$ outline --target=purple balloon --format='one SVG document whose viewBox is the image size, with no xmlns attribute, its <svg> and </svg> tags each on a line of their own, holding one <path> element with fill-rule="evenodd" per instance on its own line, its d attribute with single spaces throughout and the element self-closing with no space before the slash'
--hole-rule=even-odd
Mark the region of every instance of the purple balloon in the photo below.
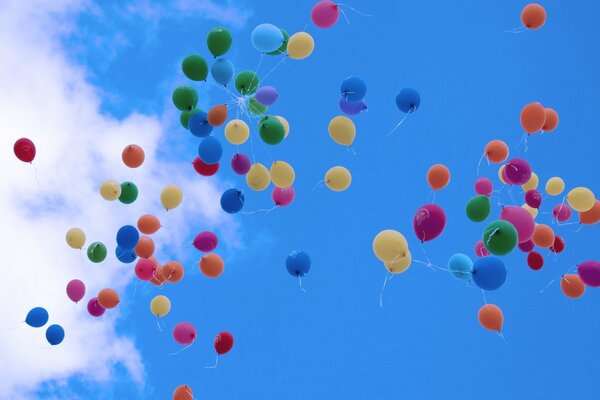
<svg viewBox="0 0 600 400">
<path fill-rule="evenodd" d="M 355 102 L 349 101 L 342 97 L 339 101 L 339 107 L 341 111 L 347 114 L 352 115 L 356 115 L 366 110 L 367 109 L 367 105 L 363 99 Z"/>
<path fill-rule="evenodd" d="M 504 206 L 500 215 L 500 219 L 510 222 L 517 230 L 518 238 L 518 243 L 522 243 L 525 242 L 531 238 L 535 229 L 535 222 L 532 216 L 528 211 L 521 207 L 515 206 Z"/>
<path fill-rule="evenodd" d="M 248 156 L 242 153 L 236 153 L 232 158 L 231 162 L 231 166 L 233 170 L 236 174 L 243 175 L 247 174 L 251 167 L 251 162 Z"/>
<path fill-rule="evenodd" d="M 581 279 L 587 286 L 594 287 L 600 287 L 600 262 L 594 261 L 587 261 L 578 265 L 578 274 Z"/>
<path fill-rule="evenodd" d="M 197 334 L 195 327 L 190 323 L 186 322 L 179 322 L 174 328 L 172 333 L 175 341 L 182 345 L 188 345 L 194 342 L 195 338 L 196 338 Z"/>
<path fill-rule="evenodd" d="M 485 257 L 490 255 L 489 251 L 486 249 L 484 244 L 482 240 L 480 240 L 476 243 L 475 248 L 475 254 L 479 257 Z"/>
<path fill-rule="evenodd" d="M 542 201 L 542 196 L 537 190 L 533 189 L 528 191 L 527 190 L 525 197 L 526 204 L 533 208 L 538 209 L 540 208 Z"/>
<path fill-rule="evenodd" d="M 85 284 L 81 281 L 77 279 L 72 279 L 67 285 L 66 289 L 67 295 L 72 302 L 78 303 L 85 295 L 86 289 Z"/>
<path fill-rule="evenodd" d="M 553 214 L 555 218 L 558 222 L 564 222 L 568 220 L 571 216 L 572 212 L 570 207 L 567 204 L 563 203 L 562 204 L 556 205 L 553 210 Z"/>
<path fill-rule="evenodd" d="M 88 301 L 87 308 L 89 314 L 94 317 L 99 317 L 103 315 L 105 311 L 105 308 L 100 305 L 97 298 L 93 298 Z"/>
<path fill-rule="evenodd" d="M 198 234 L 195 238 L 193 242 L 194 247 L 199 250 L 205 252 L 209 252 L 213 250 L 217 247 L 218 243 L 218 239 L 216 235 L 212 232 L 208 231 L 205 231 Z"/>
<path fill-rule="evenodd" d="M 475 192 L 479 195 L 484 195 L 489 197 L 491 194 L 493 190 L 493 185 L 491 181 L 487 178 L 480 178 L 476 180 L 475 185 Z"/>
<path fill-rule="evenodd" d="M 256 92 L 254 97 L 257 102 L 265 106 L 269 106 L 275 103 L 278 98 L 278 92 L 274 87 L 270 86 L 266 86 L 259 88 Z"/>
<path fill-rule="evenodd" d="M 290 204 L 293 200 L 295 196 L 294 188 L 291 186 L 287 188 L 283 188 L 275 187 L 272 192 L 272 198 L 274 202 L 278 206 L 286 206 Z"/>
<path fill-rule="evenodd" d="M 530 239 L 526 241 L 518 244 L 519 249 L 525 253 L 529 253 L 530 252 L 534 249 L 535 245 L 531 239 Z"/>
<path fill-rule="evenodd" d="M 509 161 L 506 165 L 504 169 L 505 175 L 508 183 L 515 185 L 522 185 L 528 182 L 530 178 L 532 173 L 530 165 L 523 159 L 516 158 Z"/>
<path fill-rule="evenodd" d="M 433 240 L 443 232 L 446 224 L 446 216 L 444 210 L 440 207 L 434 204 L 428 204 L 419 208 L 415 214 L 413 221 L 413 228 L 416 235 L 422 242 Z"/>
</svg>

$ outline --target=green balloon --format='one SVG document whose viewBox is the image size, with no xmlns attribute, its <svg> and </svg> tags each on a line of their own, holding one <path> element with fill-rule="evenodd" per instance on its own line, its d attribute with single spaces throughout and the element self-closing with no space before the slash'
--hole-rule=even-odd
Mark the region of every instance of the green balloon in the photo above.
<svg viewBox="0 0 600 400">
<path fill-rule="evenodd" d="M 261 115 L 265 114 L 269 107 L 261 104 L 253 97 L 248 102 L 248 108 L 251 113 L 255 115 Z"/>
<path fill-rule="evenodd" d="M 188 110 L 192 110 L 197 104 L 198 100 L 198 96 L 196 91 L 194 88 L 187 86 L 183 86 L 175 89 L 172 95 L 172 100 L 174 104 L 179 110 L 183 111 Z"/>
<path fill-rule="evenodd" d="M 260 80 L 258 76 L 254 71 L 248 70 L 244 70 L 239 73 L 236 78 L 235 82 L 235 86 L 238 91 L 241 95 L 250 95 L 254 94 L 257 90 L 260 83 Z"/>
<path fill-rule="evenodd" d="M 491 206 L 490 201 L 488 197 L 484 195 L 477 195 L 470 199 L 466 206 L 466 212 L 467 216 L 471 221 L 478 222 L 484 221 L 490 214 L 491 210 Z"/>
<path fill-rule="evenodd" d="M 259 133 L 263 141 L 268 144 L 274 145 L 280 143 L 284 139 L 285 133 L 285 129 L 281 122 L 276 117 L 267 115 L 262 118 L 259 123 Z"/>
<path fill-rule="evenodd" d="M 277 50 L 267 53 L 269 55 L 276 55 L 285 54 L 287 51 L 287 46 L 289 38 L 289 34 L 285 30 L 280 28 L 284 38 L 284 41 L 282 45 Z"/>
<path fill-rule="evenodd" d="M 208 65 L 205 59 L 198 55 L 189 55 L 183 60 L 182 65 L 182 70 L 185 75 L 190 79 L 196 81 L 206 81 L 208 74 Z"/>
<path fill-rule="evenodd" d="M 486 228 L 483 235 L 483 241 L 484 245 L 489 252 L 495 255 L 505 255 L 511 252 L 517 244 L 518 236 L 516 228 L 509 222 L 504 220 L 498 220 L 489 224 Z"/>
<path fill-rule="evenodd" d="M 97 263 L 104 261 L 107 255 L 107 251 L 106 247 L 103 243 L 99 242 L 94 242 L 90 244 L 87 250 L 87 254 L 90 261 Z"/>
<path fill-rule="evenodd" d="M 224 27 L 216 27 L 211 30 L 208 34 L 207 39 L 207 45 L 209 50 L 215 58 L 219 56 L 223 55 L 230 49 L 232 42 L 232 36 L 229 30 Z"/>
<path fill-rule="evenodd" d="M 138 194 L 138 190 L 136 185 L 131 182 L 123 182 L 121 185 L 121 194 L 119 197 L 119 201 L 125 204 L 130 204 L 134 202 L 137 198 Z"/>
<path fill-rule="evenodd" d="M 186 110 L 187 111 L 182 111 L 180 115 L 180 121 L 182 125 L 185 129 L 188 129 L 188 125 L 190 117 L 193 115 L 198 112 L 202 111 L 202 110 L 198 108 L 194 108 L 194 109 L 190 111 Z"/>
</svg>

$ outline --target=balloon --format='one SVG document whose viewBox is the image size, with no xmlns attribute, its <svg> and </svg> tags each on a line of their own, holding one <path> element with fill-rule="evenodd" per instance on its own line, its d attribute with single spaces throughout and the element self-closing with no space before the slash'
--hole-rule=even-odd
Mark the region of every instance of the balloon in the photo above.
<svg viewBox="0 0 600 400">
<path fill-rule="evenodd" d="M 194 397 L 192 389 L 187 385 L 179 385 L 174 391 L 172 396 L 172 400 L 194 400 Z"/>
<path fill-rule="evenodd" d="M 487 290 L 495 290 L 501 287 L 506 280 L 507 271 L 503 262 L 499 258 L 492 256 L 477 259 L 473 264 L 472 279 L 475 284 L 482 289 Z"/>
<path fill-rule="evenodd" d="M 507 183 L 515 185 L 522 185 L 528 182 L 531 177 L 532 173 L 531 168 L 525 160 L 516 158 L 509 161 L 506 165 L 504 170 L 505 176 Z"/>
<path fill-rule="evenodd" d="M 46 331 L 46 338 L 49 344 L 53 345 L 57 345 L 61 343 L 64 339 L 65 334 L 64 330 L 60 325 L 54 324 L 48 327 Z"/>
<path fill-rule="evenodd" d="M 155 245 L 153 239 L 148 236 L 141 236 L 139 239 L 137 244 L 134 249 L 136 255 L 142 258 L 150 258 L 154 253 L 155 249 Z"/>
<path fill-rule="evenodd" d="M 106 200 L 111 201 L 118 199 L 121 194 L 121 186 L 118 182 L 111 180 L 107 180 L 101 184 L 99 190 L 102 198 Z"/>
<path fill-rule="evenodd" d="M 242 95 L 250 95 L 254 94 L 257 90 L 260 84 L 260 80 L 258 76 L 254 71 L 248 70 L 244 70 L 237 75 L 235 82 L 235 86 L 238 92 Z"/>
<path fill-rule="evenodd" d="M 565 248 L 565 242 L 563 238 L 557 235 L 555 235 L 554 243 L 553 244 L 551 248 L 550 246 L 550 251 L 556 254 L 561 253 Z"/>
<path fill-rule="evenodd" d="M 590 225 L 600 222 L 600 201 L 595 199 L 594 206 L 590 210 L 583 212 L 579 212 L 579 222 L 583 224 Z"/>
<path fill-rule="evenodd" d="M 155 262 L 155 265 L 156 269 L 153 274 L 152 279 L 151 277 L 150 282 L 156 286 L 161 286 L 168 282 L 167 278 L 164 273 L 164 269 L 162 266 L 158 266 L 158 262 Z M 152 259 L 149 260 L 153 260 L 153 257 Z"/>
<path fill-rule="evenodd" d="M 183 60 L 182 65 L 182 70 L 185 76 L 190 79 L 194 81 L 206 81 L 208 74 L 208 65 L 205 59 L 198 55 L 193 54 L 188 56 Z"/>
<path fill-rule="evenodd" d="M 553 109 L 549 108 L 545 108 L 546 121 L 545 122 L 544 126 L 542 127 L 542 131 L 546 133 L 551 132 L 556 129 L 559 123 L 559 117 L 557 112 Z"/>
<path fill-rule="evenodd" d="M 245 202 L 245 198 L 242 191 L 235 189 L 228 189 L 222 194 L 221 201 L 221 206 L 224 211 L 230 214 L 234 214 L 238 212 L 242 209 Z"/>
<path fill-rule="evenodd" d="M 553 210 L 553 215 L 555 219 L 559 222 L 564 222 L 568 220 L 571 216 L 572 212 L 571 213 L 571 208 L 567 205 L 563 203 L 563 204 L 556 205 Z"/>
<path fill-rule="evenodd" d="M 488 197 L 484 195 L 477 195 L 470 199 L 466 207 L 466 212 L 467 216 L 471 221 L 476 222 L 480 222 L 485 220 L 489 216 L 491 209 L 490 201 Z"/>
<path fill-rule="evenodd" d="M 588 211 L 592 209 L 595 203 L 595 196 L 593 192 L 589 189 L 584 187 L 576 187 L 567 194 L 566 199 L 570 206 L 575 210 L 580 212 L 584 212 Z"/>
<path fill-rule="evenodd" d="M 503 314 L 500 308 L 493 304 L 486 304 L 481 307 L 478 313 L 478 318 L 480 323 L 482 327 L 488 330 L 493 331 L 500 332 L 502 328 L 503 324 Z"/>
<path fill-rule="evenodd" d="M 210 176 L 214 175 L 218 172 L 220 163 L 211 164 L 207 164 L 204 162 L 198 157 L 196 157 L 193 162 L 192 164 L 194 168 L 195 171 L 199 174 L 203 176 Z"/>
<path fill-rule="evenodd" d="M 290 128 L 290 126 L 288 122 L 284 117 L 280 116 L 275 116 L 283 126 L 284 128 L 284 138 L 288 136 Z"/>
<path fill-rule="evenodd" d="M 98 242 L 94 242 L 90 244 L 87 250 L 87 254 L 90 261 L 97 263 L 103 262 L 107 255 L 107 250 L 104 244 Z"/>
<path fill-rule="evenodd" d="M 453 276 L 459 280 L 463 280 L 467 281 L 471 280 L 473 267 L 473 263 L 471 259 L 465 254 L 457 253 L 450 257 L 448 264 L 448 270 Z"/>
<path fill-rule="evenodd" d="M 263 164 L 259 163 L 254 163 L 246 175 L 246 181 L 248 186 L 252 189 L 256 191 L 260 191 L 264 190 L 269 186 L 270 182 L 270 175 L 269 171 Z"/>
<path fill-rule="evenodd" d="M 501 163 L 505 161 L 508 157 L 509 153 L 509 149 L 505 142 L 501 140 L 492 140 L 485 146 L 484 153 L 487 159 L 491 163 Z"/>
<path fill-rule="evenodd" d="M 117 244 L 122 248 L 127 249 L 132 249 L 136 246 L 139 239 L 139 233 L 135 227 L 130 225 L 125 225 L 118 230 L 116 237 Z"/>
<path fill-rule="evenodd" d="M 261 138 L 265 143 L 273 145 L 280 143 L 284 139 L 285 135 L 285 129 L 283 125 L 279 119 L 273 116 L 268 115 L 261 118 L 258 128 Z"/>
<path fill-rule="evenodd" d="M 113 289 L 105 288 L 100 291 L 97 298 L 99 303 L 102 307 L 106 309 L 110 309 L 114 308 L 118 305 L 119 301 L 119 295 Z"/>
<path fill-rule="evenodd" d="M 198 96 L 196 91 L 193 87 L 187 86 L 182 86 L 175 89 L 172 95 L 172 100 L 175 106 L 182 111 L 195 109 L 198 101 Z"/>
<path fill-rule="evenodd" d="M 287 47 L 289 39 L 289 35 L 287 31 L 283 29 L 279 28 L 283 36 L 283 42 L 280 47 L 276 50 L 271 52 L 266 53 L 266 54 L 271 55 L 278 55 L 285 54 L 287 51 Z"/>
<path fill-rule="evenodd" d="M 74 249 L 82 249 L 85 244 L 86 238 L 85 233 L 79 228 L 70 228 L 66 235 L 66 241 L 69 246 Z"/>
<path fill-rule="evenodd" d="M 519 249 L 524 252 L 527 253 L 531 252 L 534 249 L 535 245 L 531 239 L 530 239 L 526 241 L 518 244 Z"/>
<path fill-rule="evenodd" d="M 180 205 L 183 199 L 183 193 L 179 187 L 172 184 L 167 186 L 162 190 L 160 198 L 162 206 L 168 211 L 168 210 L 176 208 Z"/>
<path fill-rule="evenodd" d="M 546 19 L 546 13 L 544 8 L 540 4 L 532 3 L 525 6 L 522 10 L 521 15 L 521 19 L 522 23 L 527 29 L 534 30 L 541 28 L 544 24 Z"/>
<path fill-rule="evenodd" d="M 428 169 L 427 176 L 427 181 L 430 186 L 434 191 L 443 189 L 447 186 L 450 180 L 450 171 L 445 165 L 441 164 L 435 164 Z"/>
<path fill-rule="evenodd" d="M 139 145 L 132 144 L 125 147 L 122 153 L 122 157 L 123 163 L 127 166 L 131 168 L 136 168 L 142 165 L 145 158 L 145 154 L 143 150 Z"/>
<path fill-rule="evenodd" d="M 209 253 L 202 256 L 199 264 L 201 272 L 206 276 L 210 278 L 216 278 L 220 276 L 223 272 L 224 268 L 224 263 L 221 257 L 214 253 Z"/>
<path fill-rule="evenodd" d="M 121 192 L 119 197 L 119 201 L 124 204 L 129 204 L 134 203 L 138 196 L 138 191 L 137 187 L 134 183 L 130 182 L 124 182 L 120 184 L 121 188 Z"/>
<path fill-rule="evenodd" d="M 186 129 L 189 129 L 189 121 L 192 115 L 193 115 L 201 111 L 203 111 L 202 110 L 198 108 L 194 108 L 193 110 L 185 110 L 180 113 L 180 122 L 182 126 Z"/>
<path fill-rule="evenodd" d="M 188 345 L 194 342 L 196 338 L 197 334 L 195 327 L 191 323 L 185 322 L 181 322 L 176 324 L 172 332 L 175 341 L 179 344 L 184 345 Z"/>
<path fill-rule="evenodd" d="M 230 83 L 232 79 L 235 74 L 235 67 L 233 63 L 229 59 L 225 58 L 217 58 L 211 67 L 211 74 L 214 80 L 218 83 L 226 87 Z"/>
<path fill-rule="evenodd" d="M 505 173 L 505 165 L 501 165 L 499 169 L 498 170 L 498 175 L 499 179 L 503 184 L 507 184 L 507 182 L 505 178 L 504 179 Z"/>
<path fill-rule="evenodd" d="M 535 270 L 539 270 L 543 267 L 544 263 L 544 260 L 542 255 L 537 252 L 533 251 L 532 251 L 528 254 L 527 259 L 527 263 L 530 269 Z"/>
<path fill-rule="evenodd" d="M 66 291 L 67 295 L 71 301 L 77 303 L 82 300 L 85 295 L 86 289 L 85 285 L 82 281 L 77 279 L 73 279 L 68 283 L 66 287 Z"/>
<path fill-rule="evenodd" d="M 288 57 L 298 60 L 307 58 L 313 52 L 314 48 L 314 40 L 311 35 L 306 32 L 297 32 L 290 37 L 288 41 L 287 49 L 287 53 Z"/>
<path fill-rule="evenodd" d="M 98 317 L 102 316 L 105 312 L 105 308 L 100 305 L 97 298 L 93 298 L 88 301 L 87 308 L 87 310 L 90 315 L 94 317 Z"/>
<path fill-rule="evenodd" d="M 337 166 L 329 169 L 326 174 L 324 179 L 327 187 L 331 190 L 337 192 L 345 191 L 351 184 L 352 177 L 350 171 L 344 167 Z"/>
<path fill-rule="evenodd" d="M 536 173 L 532 172 L 530 177 L 528 181 L 524 184 L 522 186 L 523 191 L 528 192 L 526 191 L 538 189 L 537 188 L 539 184 L 539 179 Z"/>
<path fill-rule="evenodd" d="M 536 102 L 527 104 L 522 110 L 520 117 L 522 127 L 528 134 L 532 134 L 537 132 L 541 130 L 545 124 L 546 116 L 544 108 L 540 103 Z"/>
<path fill-rule="evenodd" d="M 259 51 L 263 53 L 267 53 L 278 50 L 284 41 L 284 36 L 280 29 L 271 24 L 263 23 L 254 28 L 251 35 L 251 41 L 254 47 Z"/>
<path fill-rule="evenodd" d="M 537 190 L 533 189 L 527 191 L 525 196 L 525 200 L 528 206 L 533 207 L 531 208 L 539 209 L 541 205 L 542 201 L 542 196 Z"/>
<path fill-rule="evenodd" d="M 306 275 L 310 269 L 311 264 L 311 260 L 309 256 L 305 251 L 301 250 L 296 250 L 291 252 L 288 256 L 286 260 L 286 267 L 288 272 L 293 276 L 302 277 Z"/>
<path fill-rule="evenodd" d="M 30 139 L 24 138 L 19 138 L 15 143 L 13 149 L 15 154 L 18 159 L 22 161 L 31 163 L 35 157 L 36 153 L 36 149 L 34 143 Z"/>
<path fill-rule="evenodd" d="M 285 188 L 292 186 L 294 182 L 295 178 L 295 174 L 294 170 L 292 166 L 286 162 L 282 161 L 274 161 L 271 166 L 270 170 L 270 174 L 271 180 L 276 187 Z"/>
<path fill-rule="evenodd" d="M 225 123 L 227 118 L 228 113 L 227 104 L 223 104 L 212 107 L 209 111 L 207 115 L 207 119 L 208 123 L 215 127 L 219 126 Z"/>
<path fill-rule="evenodd" d="M 475 254 L 479 257 L 485 257 L 490 255 L 489 251 L 486 249 L 484 245 L 482 240 L 478 240 L 480 241 L 476 242 L 475 249 Z"/>
<path fill-rule="evenodd" d="M 399 110 L 405 113 L 411 113 L 415 111 L 419 108 L 421 99 L 419 93 L 415 89 L 409 88 L 403 88 L 397 95 L 395 100 L 397 106 Z"/>
<path fill-rule="evenodd" d="M 313 6 L 311 13 L 311 19 L 315 26 L 322 28 L 329 28 L 336 24 L 338 20 L 339 16 L 339 8 L 337 4 L 331 1 L 327 0 L 322 0 Z"/>
<path fill-rule="evenodd" d="M 220 141 L 213 136 L 206 136 L 201 142 L 198 148 L 198 154 L 200 159 L 205 163 L 210 165 L 218 163 L 222 157 L 223 149 Z"/>
<path fill-rule="evenodd" d="M 214 348 L 218 355 L 222 355 L 228 353 L 232 348 L 234 344 L 234 339 L 231 333 L 227 332 L 221 332 L 214 338 Z"/>
<path fill-rule="evenodd" d="M 155 274 L 157 267 L 155 263 L 149 259 L 140 259 L 136 264 L 135 269 L 135 273 L 138 278 L 143 281 L 148 281 L 152 279 Z"/>
<path fill-rule="evenodd" d="M 228 51 L 231 46 L 232 42 L 232 36 L 230 32 L 224 27 L 215 27 L 208 33 L 207 40 L 207 45 L 209 50 L 214 57 L 220 56 L 224 54 Z"/>
<path fill-rule="evenodd" d="M 581 279 L 587 286 L 594 287 L 600 287 L 600 263 L 596 261 L 587 261 L 578 265 L 578 274 Z"/>
<path fill-rule="evenodd" d="M 193 242 L 194 247 L 200 251 L 205 252 L 211 252 L 217 247 L 218 243 L 218 239 L 216 235 L 212 232 L 208 231 L 205 231 L 198 234 L 195 238 Z"/>
<path fill-rule="evenodd" d="M 491 194 L 493 190 L 493 185 L 491 181 L 487 178 L 479 178 L 475 183 L 475 192 L 479 195 L 484 195 L 489 197 Z"/>
<path fill-rule="evenodd" d="M 152 299 L 150 303 L 150 307 L 151 313 L 158 317 L 162 317 L 168 314 L 171 308 L 171 303 L 168 297 L 161 295 L 157 295 Z"/>
<path fill-rule="evenodd" d="M 296 195 L 292 186 L 286 188 L 274 187 L 272 193 L 272 198 L 276 206 L 285 206 L 290 205 Z"/>
<path fill-rule="evenodd" d="M 394 274 L 399 274 L 405 272 L 410 266 L 412 261 L 412 257 L 411 252 L 407 250 L 404 254 L 404 256 L 396 259 L 392 262 L 384 262 L 384 266 L 388 271 L 389 273 Z"/>
<path fill-rule="evenodd" d="M 535 219 L 537 217 L 538 213 L 538 209 L 532 207 L 527 204 L 523 204 L 525 205 L 520 206 L 524 209 Z"/>
<path fill-rule="evenodd" d="M 240 145 L 244 143 L 248 140 L 249 134 L 249 127 L 243 120 L 235 119 L 228 122 L 225 128 L 225 135 L 227 140 L 232 144 L 236 145 Z"/>
<path fill-rule="evenodd" d="M 165 277 L 166 281 L 173 283 L 177 283 L 184 277 L 185 271 L 182 265 L 177 261 L 169 261 L 164 265 L 162 266 L 161 271 L 162 275 Z"/>
<path fill-rule="evenodd" d="M 408 250 L 408 244 L 404 236 L 400 232 L 389 229 L 388 230 L 384 230 L 378 233 L 374 239 L 372 245 L 374 253 L 381 261 L 391 263 L 395 262 L 399 259 L 405 257 Z"/>
<path fill-rule="evenodd" d="M 190 117 L 188 124 L 189 129 L 192 134 L 197 137 L 205 137 L 209 135 L 213 130 L 213 125 L 210 124 L 208 118 L 208 113 L 203 111 L 199 111 Z"/>
<path fill-rule="evenodd" d="M 504 206 L 500 215 L 500 220 L 508 221 L 516 230 L 518 237 L 518 243 L 524 242 L 530 239 L 534 233 L 535 229 L 535 223 L 533 218 L 529 212 L 522 207 L 514 206 Z"/>
<path fill-rule="evenodd" d="M 545 189 L 546 193 L 552 196 L 556 196 L 561 194 L 564 191 L 565 185 L 564 181 L 559 177 L 551 177 L 547 182 L 545 186 Z"/>
<path fill-rule="evenodd" d="M 28 325 L 32 327 L 37 328 L 44 326 L 48 322 L 49 316 L 47 310 L 41 307 L 35 307 L 30 310 L 27 315 L 25 321 Z"/>
<path fill-rule="evenodd" d="M 232 169 L 235 173 L 239 175 L 243 175 L 247 174 L 251 167 L 251 163 L 250 159 L 247 155 L 240 153 L 235 153 L 231 161 L 231 165 Z"/>
<path fill-rule="evenodd" d="M 270 86 L 263 86 L 258 89 L 254 97 L 257 102 L 265 106 L 269 106 L 273 104 L 277 101 L 278 96 L 278 92 L 274 87 Z"/>
<path fill-rule="evenodd" d="M 264 115 L 267 111 L 269 106 L 265 106 L 261 104 L 253 97 L 248 100 L 248 109 L 251 113 L 252 115 L 259 116 Z"/>
<path fill-rule="evenodd" d="M 555 236 L 553 230 L 548 225 L 542 224 L 535 224 L 535 230 L 531 239 L 536 246 L 543 248 L 549 248 L 553 245 Z"/>
<path fill-rule="evenodd" d="M 561 282 L 561 289 L 566 296 L 570 298 L 575 299 L 580 298 L 585 293 L 586 287 L 580 277 L 576 274 L 567 274 L 562 277 Z"/>
<path fill-rule="evenodd" d="M 498 220 L 489 224 L 486 228 L 483 235 L 483 241 L 485 246 L 491 254 L 498 255 L 505 255 L 511 252 L 517 244 L 517 239 L 518 235 L 517 230 L 513 225 L 513 224 L 505 220 Z"/>
<path fill-rule="evenodd" d="M 444 230 L 446 223 L 446 218 L 444 210 L 440 207 L 434 204 L 428 204 L 419 208 L 416 212 L 413 221 L 413 228 L 417 238 L 423 242 L 432 240 L 439 236 Z"/>
<path fill-rule="evenodd" d="M 355 126 L 353 122 L 350 118 L 343 116 L 335 116 L 330 122 L 328 128 L 329 134 L 333 141 L 341 145 L 347 146 L 351 146 L 355 138 L 356 134 L 356 130 Z"/>
<path fill-rule="evenodd" d="M 365 84 L 364 80 L 358 77 L 353 76 L 348 78 L 343 81 L 340 89 L 342 97 L 348 101 L 353 102 L 357 102 L 361 100 L 365 97 L 367 89 L 366 82 Z"/>
<path fill-rule="evenodd" d="M 352 115 L 356 115 L 368 109 L 366 102 L 362 99 L 358 101 L 354 102 L 349 101 L 344 98 L 340 98 L 339 103 L 339 107 L 341 111 L 347 114 Z"/>
<path fill-rule="evenodd" d="M 139 231 L 144 234 L 148 235 L 153 234 L 158 231 L 161 226 L 160 222 L 156 216 L 149 214 L 144 215 L 140 216 L 137 222 L 137 226 Z"/>
<path fill-rule="evenodd" d="M 137 255 L 134 249 L 126 249 L 119 246 L 117 246 L 115 250 L 115 254 L 118 260 L 121 262 L 126 264 L 134 262 L 137 258 Z"/>
</svg>

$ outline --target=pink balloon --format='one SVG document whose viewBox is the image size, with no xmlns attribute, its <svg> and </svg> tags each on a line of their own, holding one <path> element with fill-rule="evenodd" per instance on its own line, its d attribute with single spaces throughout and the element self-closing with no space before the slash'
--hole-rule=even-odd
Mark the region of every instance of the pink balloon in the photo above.
<svg viewBox="0 0 600 400">
<path fill-rule="evenodd" d="M 516 158 L 509 161 L 506 165 L 503 171 L 505 174 L 505 178 L 508 183 L 515 185 L 522 185 L 528 182 L 530 178 L 532 173 L 530 165 L 523 159 Z"/>
<path fill-rule="evenodd" d="M 533 189 L 528 191 L 527 190 L 525 197 L 526 204 L 533 208 L 538 209 L 540 208 L 542 201 L 542 196 L 537 190 Z"/>
<path fill-rule="evenodd" d="M 274 202 L 278 206 L 286 206 L 290 204 L 293 200 L 295 196 L 294 188 L 291 186 L 287 188 L 283 188 L 275 187 L 272 192 L 272 198 Z"/>
<path fill-rule="evenodd" d="M 173 332 L 173 336 L 175 341 L 180 344 L 184 345 L 188 345 L 194 342 L 195 338 L 196 338 L 197 334 L 195 327 L 190 323 L 186 322 L 180 322 L 174 327 Z"/>
<path fill-rule="evenodd" d="M 156 271 L 157 267 L 153 261 L 149 259 L 141 259 L 136 263 L 135 270 L 135 274 L 139 279 L 144 281 L 148 281 L 152 279 Z"/>
<path fill-rule="evenodd" d="M 480 240 L 476 243 L 475 248 L 475 254 L 479 257 L 485 257 L 490 255 L 489 251 L 486 249 L 484 244 L 482 240 Z"/>
<path fill-rule="evenodd" d="M 535 245 L 531 239 L 530 239 L 526 241 L 518 244 L 519 249 L 524 252 L 527 253 L 531 252 L 534 249 Z"/>
<path fill-rule="evenodd" d="M 205 231 L 198 234 L 195 238 L 193 242 L 194 247 L 199 250 L 203 252 L 210 252 L 216 248 L 218 244 L 218 238 L 214 233 L 209 231 Z"/>
<path fill-rule="evenodd" d="M 419 208 L 415 214 L 413 221 L 413 228 L 416 235 L 422 242 L 433 240 L 443 232 L 446 224 L 446 216 L 444 210 L 440 207 L 434 204 L 428 204 Z"/>
<path fill-rule="evenodd" d="M 251 162 L 248 156 L 242 153 L 237 153 L 232 157 L 231 164 L 232 170 L 239 175 L 243 175 L 247 174 L 251 167 Z"/>
<path fill-rule="evenodd" d="M 510 222 L 516 228 L 518 235 L 518 243 L 521 243 L 525 242 L 531 238 L 535 229 L 535 223 L 533 217 L 528 211 L 521 207 L 515 206 L 504 206 L 500 215 L 500 219 Z"/>
<path fill-rule="evenodd" d="M 559 222 L 564 222 L 568 220 L 571 216 L 572 212 L 570 207 L 567 204 L 563 203 L 562 204 L 556 205 L 553 210 L 553 215 L 555 219 Z"/>
<path fill-rule="evenodd" d="M 72 302 L 78 303 L 85 295 L 86 289 L 85 284 L 81 281 L 77 279 L 72 279 L 67 285 L 66 289 L 67 295 Z"/>
<path fill-rule="evenodd" d="M 579 276 L 584 283 L 588 286 L 593 287 L 600 287 L 600 262 L 594 261 L 587 261 L 578 265 L 578 272 Z"/>
<path fill-rule="evenodd" d="M 88 301 L 87 308 L 89 314 L 94 317 L 99 317 L 103 315 L 105 311 L 105 308 L 100 305 L 97 298 L 93 298 Z"/>
<path fill-rule="evenodd" d="M 339 8 L 337 4 L 331 1 L 327 0 L 322 0 L 317 3 L 313 8 L 311 14 L 311 18 L 313 22 L 317 27 L 324 28 L 329 28 L 337 22 L 339 18 Z"/>
<path fill-rule="evenodd" d="M 479 195 L 484 195 L 489 197 L 491 194 L 493 190 L 493 185 L 491 181 L 487 178 L 480 178 L 476 180 L 475 185 L 475 192 Z"/>
</svg>

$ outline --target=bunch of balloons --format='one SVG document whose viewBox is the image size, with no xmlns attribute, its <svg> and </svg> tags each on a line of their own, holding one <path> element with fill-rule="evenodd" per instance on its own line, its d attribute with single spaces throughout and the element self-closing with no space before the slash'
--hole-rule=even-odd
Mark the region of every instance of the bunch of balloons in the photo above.
<svg viewBox="0 0 600 400">
<path fill-rule="evenodd" d="M 30 310 L 27 314 L 25 321 L 25 323 L 31 327 L 36 328 L 40 328 L 47 324 L 49 320 L 49 315 L 46 309 L 42 307 L 35 307 Z M 65 333 L 63 328 L 60 325 L 54 324 L 47 327 L 45 335 L 48 342 L 52 346 L 60 344 L 64 339 Z"/>
</svg>

